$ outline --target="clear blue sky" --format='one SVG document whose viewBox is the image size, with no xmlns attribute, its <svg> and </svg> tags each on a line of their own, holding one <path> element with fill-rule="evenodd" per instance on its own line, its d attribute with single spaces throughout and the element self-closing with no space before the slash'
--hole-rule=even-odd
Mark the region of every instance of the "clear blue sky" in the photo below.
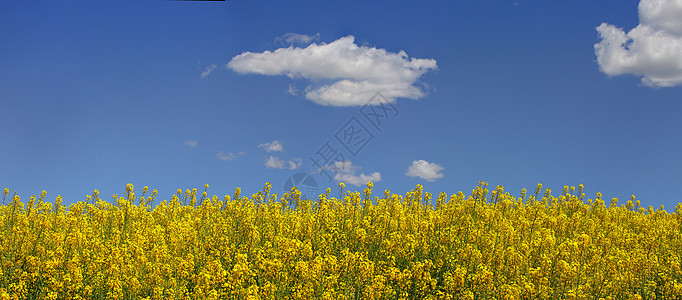
<svg viewBox="0 0 682 300">
<path fill-rule="evenodd" d="M 276 1 L 180 2 L 155 0 L 133 1 L 0 1 L 0 187 L 16 191 L 23 199 L 47 189 L 50 201 L 61 194 L 66 204 L 80 200 L 97 188 L 108 201 L 113 193 L 123 194 L 126 183 L 159 189 L 159 200 L 169 199 L 177 188 L 200 188 L 208 182 L 209 194 L 230 195 L 238 185 L 248 196 L 260 190 L 265 182 L 272 182 L 274 192 L 282 193 L 284 181 L 293 173 L 314 171 L 311 159 L 327 140 L 335 143 L 335 133 L 354 117 L 365 123 L 357 102 L 375 89 L 389 95 L 399 113 L 382 123 L 381 131 L 368 127 L 374 138 L 354 156 L 346 152 L 343 169 L 333 169 L 352 180 L 375 178 L 375 193 L 380 196 L 385 188 L 401 194 L 421 183 L 432 194 L 469 192 L 481 179 L 517 195 L 523 187 L 532 190 L 539 181 L 559 195 L 563 186 L 584 184 L 589 199 L 602 191 L 604 198 L 619 197 L 621 205 L 634 193 L 644 205 L 663 206 L 670 212 L 682 198 L 682 79 L 682 51 L 673 44 L 682 40 L 682 28 L 658 28 L 656 12 L 645 11 L 649 23 L 640 20 L 639 1 L 606 0 L 580 1 Z M 607 37 L 616 37 L 620 27 L 625 34 L 639 26 L 670 35 L 670 41 L 656 41 L 655 48 L 673 45 L 664 61 L 647 60 L 646 39 L 633 34 L 629 47 L 603 44 Z M 315 92 L 344 80 L 352 84 L 337 95 L 315 96 Z M 338 186 L 323 175 L 314 175 L 321 189 Z M 433 65 L 417 69 L 407 66 L 419 59 Z M 262 61 L 271 71 L 258 70 L 258 56 Z M 605 50 L 599 58 L 594 48 L 599 42 Z M 601 23 L 613 25 L 598 32 Z M 376 74 L 360 67 L 378 68 Z M 352 88 L 363 83 L 366 90 Z"/>
</svg>

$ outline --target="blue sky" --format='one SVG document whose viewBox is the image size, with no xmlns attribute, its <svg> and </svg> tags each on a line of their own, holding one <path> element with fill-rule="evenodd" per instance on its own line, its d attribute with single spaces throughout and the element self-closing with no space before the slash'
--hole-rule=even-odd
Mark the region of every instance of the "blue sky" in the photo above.
<svg viewBox="0 0 682 300">
<path fill-rule="evenodd" d="M 324 168 L 336 178 L 312 175 L 321 188 L 336 188 L 338 179 L 353 183 L 374 179 L 377 196 L 387 189 L 401 194 L 421 183 L 429 193 L 469 193 L 479 180 L 502 186 L 514 195 L 541 182 L 558 196 L 563 186 L 584 184 L 587 196 L 619 197 L 622 205 L 633 193 L 644 205 L 663 206 L 670 212 L 682 198 L 678 190 L 682 183 L 682 25 L 682 3 L 670 0 L 616 1 L 318 1 L 230 1 L 226 2 L 118 1 L 2 1 L 0 7 L 0 186 L 25 197 L 47 190 L 49 200 L 61 195 L 70 204 L 99 188 L 103 199 L 124 192 L 126 183 L 159 189 L 159 200 L 169 199 L 176 189 L 210 187 L 209 194 L 226 195 L 239 186 L 249 196 L 270 181 L 275 192 L 282 193 L 285 180 L 294 173 L 318 171 L 311 159 L 329 141 L 345 158 Z M 373 136 L 354 156 L 334 136 L 354 118 Z M 378 91 L 394 109 L 378 130 L 370 125 L 360 109 Z"/>
</svg>

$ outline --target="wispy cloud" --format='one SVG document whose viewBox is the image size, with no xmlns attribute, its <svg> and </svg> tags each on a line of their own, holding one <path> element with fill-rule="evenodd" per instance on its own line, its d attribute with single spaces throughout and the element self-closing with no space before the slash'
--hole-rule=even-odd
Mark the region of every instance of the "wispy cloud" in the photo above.
<svg viewBox="0 0 682 300">
<path fill-rule="evenodd" d="M 195 140 L 186 140 L 183 144 L 193 148 L 196 147 L 197 147 L 197 141 Z"/>
<path fill-rule="evenodd" d="M 656 87 L 667 87 L 682 85 L 682 1 L 660 0 L 641 0 L 639 4 L 639 18 L 640 24 L 627 33 L 622 29 L 610 24 L 603 23 L 596 28 L 601 39 L 594 47 L 597 58 L 601 71 L 611 76 L 630 74 L 642 77 L 642 83 L 647 86 Z"/>
<path fill-rule="evenodd" d="M 317 33 L 316 35 L 309 35 L 293 33 L 287 33 L 282 36 L 275 39 L 275 43 L 282 44 L 308 44 L 314 41 L 319 40 L 321 34 Z"/>
<path fill-rule="evenodd" d="M 217 157 L 222 160 L 232 161 L 236 159 L 241 156 L 246 154 L 246 151 L 239 152 L 235 154 L 231 152 L 228 152 L 226 155 L 224 151 L 220 151 L 217 153 Z"/>
<path fill-rule="evenodd" d="M 288 91 L 287 89 L 286 93 L 291 95 L 296 96 L 298 95 L 299 90 L 298 90 L 291 84 L 289 84 Z"/>
<path fill-rule="evenodd" d="M 205 70 L 201 73 L 201 77 L 202 79 L 208 76 L 211 72 L 217 68 L 217 65 L 213 64 L 205 68 Z"/>
<path fill-rule="evenodd" d="M 258 145 L 258 149 L 259 148 L 263 149 L 269 153 L 274 152 L 282 152 L 284 151 L 283 144 L 280 140 L 275 140 L 271 142 L 268 142 Z"/>
<path fill-rule="evenodd" d="M 345 161 L 336 162 L 331 165 L 326 167 L 326 169 L 334 173 L 334 179 L 339 182 L 343 182 L 346 184 L 350 184 L 354 186 L 361 186 L 365 185 L 370 181 L 374 183 L 381 181 L 381 174 L 378 172 L 374 172 L 368 175 L 361 173 L 359 175 L 355 174 L 361 169 L 361 167 L 353 165 L 349 159 Z"/>
<path fill-rule="evenodd" d="M 350 35 L 329 43 L 311 44 L 304 48 L 294 47 L 280 48 L 273 51 L 266 51 L 259 53 L 245 52 L 232 58 L 226 66 L 239 74 L 285 75 L 293 79 L 300 78 L 312 81 L 305 90 L 305 97 L 317 104 L 335 106 L 356 106 L 363 105 L 377 93 L 381 92 L 388 102 L 394 102 L 397 97 L 419 99 L 426 95 L 422 88 L 415 86 L 420 76 L 431 70 L 437 69 L 436 60 L 411 58 L 403 51 L 392 53 L 385 50 L 355 44 L 355 37 Z M 319 80 L 334 81 L 330 84 L 318 84 Z"/>
<path fill-rule="evenodd" d="M 435 163 L 430 163 L 424 160 L 415 160 L 409 168 L 405 174 L 410 177 L 418 177 L 430 182 L 432 182 L 445 176 L 442 172 L 445 168 Z"/>
<path fill-rule="evenodd" d="M 302 164 L 302 159 L 300 158 L 295 158 L 291 160 L 286 161 L 279 158 L 275 156 L 268 156 L 270 157 L 266 160 L 265 165 L 267 168 L 282 169 L 286 169 L 293 170 L 298 169 Z"/>
</svg>

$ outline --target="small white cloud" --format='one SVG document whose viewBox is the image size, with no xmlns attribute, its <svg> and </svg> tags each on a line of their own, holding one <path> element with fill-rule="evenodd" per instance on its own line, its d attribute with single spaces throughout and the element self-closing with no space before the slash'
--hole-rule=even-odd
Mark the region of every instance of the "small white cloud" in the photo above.
<svg viewBox="0 0 682 300">
<path fill-rule="evenodd" d="M 440 172 L 445 168 L 435 163 L 430 163 L 426 161 L 422 160 L 415 160 L 412 164 L 408 169 L 405 175 L 412 177 L 418 177 L 431 182 L 435 181 L 437 179 L 444 177 L 444 174 Z"/>
<path fill-rule="evenodd" d="M 302 164 L 303 160 L 300 158 L 294 158 L 291 160 L 287 161 L 288 166 L 290 170 L 294 170 L 299 168 Z"/>
<path fill-rule="evenodd" d="M 229 156 L 224 153 L 224 151 L 220 151 L 217 153 L 217 157 L 222 160 L 231 160 Z M 232 154 L 231 152 L 230 154 Z"/>
<path fill-rule="evenodd" d="M 208 76 L 211 72 L 217 68 L 217 65 L 213 64 L 209 66 L 201 73 L 201 77 L 202 79 Z"/>
<path fill-rule="evenodd" d="M 276 43 L 287 44 L 291 45 L 292 44 L 309 44 L 310 42 L 318 40 L 320 38 L 320 34 L 318 33 L 315 35 L 309 35 L 293 33 L 286 33 L 281 37 L 277 37 L 275 40 Z"/>
<path fill-rule="evenodd" d="M 414 85 L 422 75 L 431 70 L 437 69 L 436 60 L 411 58 L 403 51 L 392 53 L 386 50 L 356 44 L 353 35 L 340 38 L 328 44 L 322 43 L 313 43 L 304 48 L 295 47 L 281 48 L 271 51 L 265 51 L 261 53 L 245 52 L 232 58 L 226 66 L 237 73 L 248 74 L 275 75 L 285 75 L 293 79 L 300 78 L 310 80 L 311 84 L 305 90 L 305 97 L 317 104 L 335 106 L 362 106 L 380 91 L 389 102 L 394 102 L 397 97 L 416 99 L 423 98 L 426 94 L 421 88 Z M 330 84 L 318 83 L 331 80 Z"/>
<path fill-rule="evenodd" d="M 293 96 L 297 96 L 298 94 L 298 90 L 291 84 L 289 84 L 288 91 L 287 89 L 286 93 L 291 95 Z"/>
<path fill-rule="evenodd" d="M 225 154 L 224 151 L 220 151 L 217 153 L 217 157 L 222 160 L 232 161 L 245 154 L 246 154 L 246 151 L 238 152 L 240 153 L 235 154 L 231 152 Z"/>
<path fill-rule="evenodd" d="M 265 143 L 258 146 L 259 148 L 263 149 L 269 153 L 272 152 L 280 152 L 284 151 L 282 142 L 278 141 L 280 140 L 276 140 L 274 141 Z"/>
<path fill-rule="evenodd" d="M 327 170 L 328 169 L 337 173 L 354 173 L 361 168 L 357 166 L 354 166 L 350 160 L 345 160 L 347 161 L 337 161 L 327 167 Z"/>
<path fill-rule="evenodd" d="M 381 175 L 378 171 L 368 175 L 362 173 L 358 175 L 351 174 L 347 174 L 339 173 L 341 174 L 336 174 L 335 179 L 336 181 L 350 184 L 354 186 L 364 186 L 369 182 L 373 182 L 373 183 L 381 181 Z"/>
<path fill-rule="evenodd" d="M 642 77 L 642 83 L 647 86 L 656 87 L 667 87 L 682 85 L 682 0 L 641 0 L 639 4 L 639 16 L 640 24 L 628 32 L 609 24 L 603 23 L 596 28 L 602 41 L 594 45 L 595 53 L 601 71 L 611 76 L 630 74 Z"/>
<path fill-rule="evenodd" d="M 334 179 L 339 182 L 343 182 L 346 184 L 350 184 L 354 186 L 362 186 L 366 185 L 370 181 L 374 183 L 381 181 L 381 174 L 378 172 L 374 172 L 368 175 L 361 173 L 358 175 L 355 174 L 361 169 L 361 167 L 353 165 L 351 161 L 347 160 L 345 161 L 335 162 L 335 163 L 325 168 L 323 168 L 334 173 Z"/>
<path fill-rule="evenodd" d="M 271 155 L 265 163 L 266 168 L 270 168 L 283 169 L 285 164 L 283 160 L 279 159 L 279 158 Z"/>
<path fill-rule="evenodd" d="M 197 146 L 197 141 L 195 140 L 188 140 L 184 142 L 184 145 L 186 145 L 193 148 Z"/>
<path fill-rule="evenodd" d="M 300 158 L 295 158 L 291 160 L 286 161 L 279 158 L 275 156 L 271 156 L 266 160 L 265 165 L 267 168 L 280 169 L 285 169 L 294 170 L 299 168 L 302 164 L 302 159 Z"/>
</svg>

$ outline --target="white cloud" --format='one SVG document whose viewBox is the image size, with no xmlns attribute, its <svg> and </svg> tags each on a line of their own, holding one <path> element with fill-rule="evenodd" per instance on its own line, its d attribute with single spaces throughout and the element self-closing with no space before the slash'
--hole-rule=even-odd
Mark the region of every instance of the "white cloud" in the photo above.
<svg viewBox="0 0 682 300">
<path fill-rule="evenodd" d="M 186 145 L 193 148 L 197 146 L 197 141 L 195 140 L 188 140 L 184 142 L 184 145 Z"/>
<path fill-rule="evenodd" d="M 299 90 L 298 90 L 291 84 L 289 84 L 288 91 L 287 89 L 286 93 L 289 94 L 293 96 L 297 96 Z"/>
<path fill-rule="evenodd" d="M 294 170 L 299 168 L 302 164 L 302 159 L 300 158 L 295 158 L 291 160 L 286 161 L 279 158 L 275 156 L 271 156 L 266 160 L 265 165 L 267 168 L 282 169 L 287 169 Z"/>
<path fill-rule="evenodd" d="M 246 151 L 243 151 L 236 154 L 230 152 L 227 154 L 224 153 L 224 151 L 220 151 L 217 153 L 217 157 L 222 160 L 225 160 L 232 161 L 245 154 L 246 154 Z"/>
<path fill-rule="evenodd" d="M 274 141 L 265 143 L 258 146 L 259 148 L 263 149 L 268 152 L 280 152 L 284 151 L 282 142 L 278 141 L 280 140 L 276 140 Z"/>
<path fill-rule="evenodd" d="M 232 58 L 226 66 L 239 74 L 285 75 L 293 79 L 302 78 L 313 81 L 305 90 L 305 97 L 318 104 L 336 106 L 362 106 L 380 91 L 389 102 L 394 102 L 397 97 L 416 99 L 423 98 L 426 94 L 422 89 L 414 85 L 425 72 L 437 69 L 436 60 L 411 58 L 403 51 L 393 53 L 373 47 L 355 45 L 354 37 L 350 35 L 329 43 L 311 44 L 304 48 L 295 47 L 281 48 L 271 51 L 265 51 L 261 53 L 245 52 Z M 321 84 L 320 81 L 333 82 L 329 84 Z"/>
<path fill-rule="evenodd" d="M 334 178 L 337 182 L 342 182 L 356 186 L 361 186 L 365 185 L 370 181 L 374 183 L 381 181 L 381 174 L 378 172 L 374 172 L 368 175 L 361 173 L 357 176 L 356 173 L 361 167 L 353 165 L 351 161 L 347 160 L 340 162 L 335 162 L 333 165 L 326 167 L 326 169 L 335 173 Z"/>
<path fill-rule="evenodd" d="M 361 168 L 357 166 L 353 166 L 352 162 L 349 160 L 345 160 L 347 161 L 337 161 L 326 167 L 330 170 L 339 173 L 354 173 Z"/>
<path fill-rule="evenodd" d="M 217 68 L 217 65 L 213 64 L 209 66 L 201 73 L 201 77 L 202 79 L 208 76 L 211 72 Z"/>
<path fill-rule="evenodd" d="M 309 35 L 293 33 L 287 33 L 281 37 L 277 37 L 275 40 L 276 43 L 297 44 L 308 44 L 311 42 L 320 38 L 320 34 L 318 33 L 315 35 Z"/>
<path fill-rule="evenodd" d="M 294 170 L 298 168 L 302 165 L 302 161 L 304 161 L 300 158 L 294 158 L 294 159 L 287 161 L 288 166 L 290 170 Z"/>
<path fill-rule="evenodd" d="M 630 74 L 641 76 L 644 85 L 655 87 L 666 87 L 682 85 L 682 0 L 641 0 L 639 4 L 639 16 L 640 24 L 628 32 L 609 24 L 603 23 L 596 28 L 602 41 L 594 45 L 596 55 L 601 71 L 611 76 Z"/>
<path fill-rule="evenodd" d="M 381 181 L 381 175 L 379 172 L 375 172 L 366 176 L 363 172 L 359 175 L 349 174 L 336 174 L 335 179 L 337 181 L 347 183 L 356 186 L 364 186 L 369 182 L 373 182 L 373 183 Z"/>
<path fill-rule="evenodd" d="M 283 166 L 285 165 L 284 161 L 274 156 L 270 156 L 268 160 L 266 161 L 265 166 L 268 168 L 273 168 L 282 169 L 286 168 Z"/>
<path fill-rule="evenodd" d="M 408 169 L 405 175 L 412 177 L 418 177 L 428 181 L 432 182 L 445 176 L 442 172 L 445 168 L 435 163 L 430 163 L 426 161 L 422 160 L 415 160 L 412 164 Z"/>
</svg>

